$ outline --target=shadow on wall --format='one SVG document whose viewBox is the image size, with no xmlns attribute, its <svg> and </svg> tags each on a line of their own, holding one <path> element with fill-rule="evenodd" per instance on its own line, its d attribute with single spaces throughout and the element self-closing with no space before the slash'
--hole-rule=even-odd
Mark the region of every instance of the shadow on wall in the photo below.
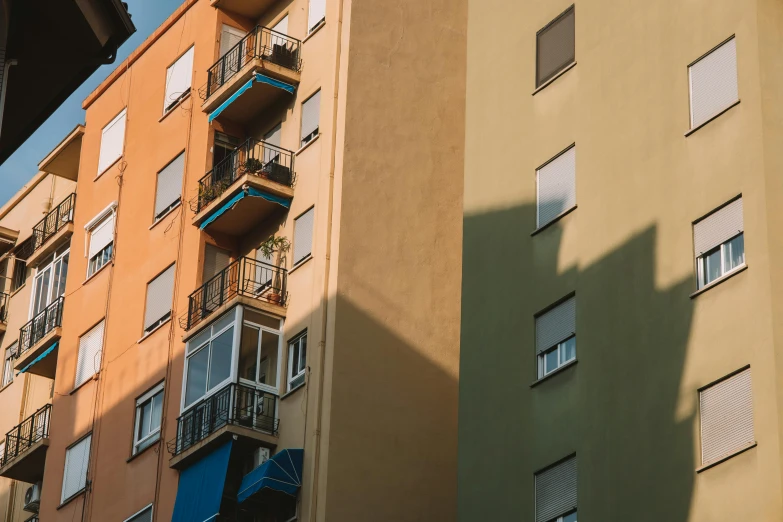
<svg viewBox="0 0 783 522">
<path fill-rule="evenodd" d="M 534 472 L 576 451 L 578 466 L 578 511 L 584 519 L 687 522 L 695 477 L 694 427 L 696 411 L 678 415 L 678 401 L 693 312 L 693 282 L 689 277 L 663 289 L 656 288 L 656 227 L 649 227 L 586 266 L 557 269 L 564 231 L 559 223 L 531 238 L 529 232 L 535 224 L 535 204 L 464 218 L 464 239 L 459 427 L 459 521 L 468 522 L 492 520 L 534 520 Z M 574 290 L 577 298 L 577 365 L 531 388 L 536 375 L 534 314 Z M 579 220 L 578 210 L 563 220 Z"/>
</svg>

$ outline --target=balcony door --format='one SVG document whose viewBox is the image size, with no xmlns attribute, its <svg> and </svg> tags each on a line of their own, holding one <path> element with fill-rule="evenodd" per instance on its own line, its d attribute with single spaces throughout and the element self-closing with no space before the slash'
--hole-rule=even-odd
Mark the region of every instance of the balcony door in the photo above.
<svg viewBox="0 0 783 522">
<path fill-rule="evenodd" d="M 220 81 L 220 86 L 224 83 L 241 69 L 247 59 L 246 56 L 250 50 L 246 48 L 252 44 L 251 39 L 243 40 L 248 33 L 238 28 L 223 24 L 222 28 L 220 46 L 221 68 L 217 73 L 221 76 Z"/>
<path fill-rule="evenodd" d="M 276 398 L 279 394 L 279 385 L 281 369 L 282 337 L 279 327 L 280 320 L 245 309 L 245 316 L 240 340 L 238 378 L 240 384 L 244 385 L 242 393 L 237 397 L 238 407 L 238 422 L 254 428 L 272 430 L 276 416 Z"/>
<path fill-rule="evenodd" d="M 65 290 L 65 284 L 68 270 L 69 248 L 66 246 L 49 258 L 46 263 L 39 267 L 34 280 L 33 297 L 31 305 L 31 318 L 36 316 L 43 311 L 51 304 L 64 294 Z"/>
<path fill-rule="evenodd" d="M 231 260 L 230 252 L 210 244 L 206 242 L 202 276 L 202 284 L 206 285 L 203 296 L 204 301 L 203 305 L 206 311 L 212 312 L 222 304 L 233 290 L 226 287 L 233 282 L 230 277 L 218 278 L 216 277 L 228 267 Z"/>
</svg>

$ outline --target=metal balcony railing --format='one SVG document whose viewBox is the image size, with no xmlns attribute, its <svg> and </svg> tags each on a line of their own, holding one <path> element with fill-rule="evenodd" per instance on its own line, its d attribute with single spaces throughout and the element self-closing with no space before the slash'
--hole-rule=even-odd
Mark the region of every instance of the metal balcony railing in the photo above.
<svg viewBox="0 0 783 522">
<path fill-rule="evenodd" d="M 20 329 L 19 348 L 17 358 L 30 349 L 56 327 L 60 327 L 62 322 L 62 317 L 64 298 L 62 296 L 53 302 Z"/>
<path fill-rule="evenodd" d="M 25 522 L 40 522 L 39 516 L 36 514 L 27 519 Z"/>
<path fill-rule="evenodd" d="M 201 98 L 205 100 L 231 79 L 248 63 L 257 58 L 261 58 L 282 67 L 298 72 L 301 66 L 300 52 L 301 48 L 301 41 L 265 27 L 257 26 L 244 37 L 244 38 L 228 51 L 212 66 L 208 70 L 208 82 L 199 91 Z"/>
<path fill-rule="evenodd" d="M 38 223 L 33 227 L 33 251 L 38 250 L 48 239 L 54 235 L 67 224 L 73 221 L 76 194 L 72 193 L 51 211 Z"/>
<path fill-rule="evenodd" d="M 219 163 L 203 177 L 199 181 L 199 188 L 196 212 L 200 212 L 211 202 L 221 195 L 240 177 L 245 174 L 252 174 L 263 177 L 292 188 L 294 182 L 293 167 L 295 153 L 263 141 L 258 141 L 251 138 L 247 140 Z"/>
<path fill-rule="evenodd" d="M 8 312 L 9 298 L 9 294 L 4 292 L 0 292 L 0 322 L 7 323 Z"/>
<path fill-rule="evenodd" d="M 188 309 L 187 313 L 180 318 L 180 324 L 183 329 L 189 330 L 201 322 L 212 313 L 235 296 L 240 295 L 266 301 L 278 305 L 285 306 L 287 298 L 287 270 L 282 268 L 247 257 L 243 257 L 233 262 L 226 268 L 206 282 L 189 296 Z"/>
<path fill-rule="evenodd" d="M 49 437 L 49 429 L 51 410 L 51 404 L 47 404 L 38 410 L 33 414 L 6 434 L 5 439 L 4 452 L 0 458 L 0 467 L 4 466 L 12 461 L 21 455 L 36 443 L 41 440 Z"/>
<path fill-rule="evenodd" d="M 240 384 L 230 383 L 214 394 L 198 402 L 177 419 L 176 438 L 166 443 L 171 456 L 177 456 L 223 427 L 230 424 L 242 426 L 256 431 L 275 434 L 279 427 L 279 420 L 276 413 L 278 396 L 270 393 Z"/>
</svg>

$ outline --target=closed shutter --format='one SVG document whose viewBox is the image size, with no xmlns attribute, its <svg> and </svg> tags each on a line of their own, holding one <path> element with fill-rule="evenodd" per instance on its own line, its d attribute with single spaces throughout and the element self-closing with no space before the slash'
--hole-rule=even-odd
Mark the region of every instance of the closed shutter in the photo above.
<svg viewBox="0 0 783 522">
<path fill-rule="evenodd" d="M 114 234 L 114 227 L 115 217 L 114 213 L 112 213 L 90 231 L 90 241 L 88 253 L 88 259 L 90 259 L 111 243 L 113 242 Z"/>
<path fill-rule="evenodd" d="M 124 108 L 110 123 L 105 126 L 102 132 L 98 170 L 99 174 L 103 172 L 118 159 L 123 155 L 124 142 L 126 122 L 126 111 Z"/>
<path fill-rule="evenodd" d="M 709 464 L 755 442 L 753 419 L 751 372 L 750 368 L 705 389 L 700 392 L 700 406 L 702 449 L 702 464 Z"/>
<path fill-rule="evenodd" d="M 79 348 L 75 380 L 75 387 L 79 386 L 88 380 L 100 370 L 103 345 L 105 320 L 101 322 L 84 335 L 79 338 Z"/>
<path fill-rule="evenodd" d="M 193 67 L 193 58 L 194 48 L 192 47 L 173 64 L 167 70 L 165 95 L 164 102 L 164 111 L 169 109 L 175 103 L 191 88 Z"/>
<path fill-rule="evenodd" d="M 536 336 L 536 352 L 540 353 L 556 345 L 560 342 L 576 334 L 576 297 L 572 297 L 536 318 L 535 322 Z"/>
<path fill-rule="evenodd" d="M 298 263 L 312 254 L 312 242 L 314 219 L 314 207 L 295 219 L 294 242 L 294 264 Z"/>
<path fill-rule="evenodd" d="M 326 4 L 326 0 L 309 0 L 308 27 L 308 32 L 313 30 L 321 21 L 325 19 Z"/>
<path fill-rule="evenodd" d="M 172 205 L 180 200 L 182 191 L 182 182 L 184 167 L 184 153 L 182 153 L 162 170 L 158 173 L 157 180 L 155 207 L 155 215 L 156 219 L 171 208 Z"/>
<path fill-rule="evenodd" d="M 86 481 L 90 455 L 91 434 L 66 450 L 65 463 L 61 501 L 65 501 L 86 487 Z"/>
<path fill-rule="evenodd" d="M 699 257 L 740 233 L 744 231 L 743 210 L 742 198 L 739 198 L 697 222 L 693 225 L 695 257 Z"/>
<path fill-rule="evenodd" d="M 535 475 L 535 496 L 536 522 L 548 522 L 577 508 L 577 462 L 574 456 Z"/>
<path fill-rule="evenodd" d="M 139 513 L 126 520 L 125 522 L 152 522 L 152 506 L 146 508 Z"/>
<path fill-rule="evenodd" d="M 205 283 L 222 271 L 230 264 L 230 253 L 227 251 L 210 244 L 205 244 L 205 254 L 203 268 L 203 275 L 202 284 Z"/>
<path fill-rule="evenodd" d="M 739 99 L 738 90 L 737 60 L 736 51 L 736 40 L 733 38 L 728 41 L 689 67 L 689 73 L 691 104 L 691 128 L 697 127 L 728 107 Z"/>
<path fill-rule="evenodd" d="M 272 31 L 279 33 L 283 35 L 288 35 L 288 15 L 285 15 L 272 29 Z"/>
<path fill-rule="evenodd" d="M 173 296 L 175 265 L 172 265 L 154 279 L 148 283 L 147 288 L 146 304 L 144 325 L 145 331 L 170 313 Z"/>
<path fill-rule="evenodd" d="M 227 25 L 223 25 L 221 36 L 220 49 L 220 56 L 223 56 L 235 46 L 239 44 L 246 34 L 240 30 Z"/>
<path fill-rule="evenodd" d="M 537 209 L 537 227 L 541 227 L 552 221 L 564 212 L 576 205 L 575 172 L 576 162 L 576 147 L 573 146 L 552 160 L 537 171 L 537 190 L 538 194 Z"/>
<path fill-rule="evenodd" d="M 575 13 L 574 8 L 570 8 L 537 34 L 537 76 L 536 83 L 537 87 L 543 84 L 567 66 L 575 61 Z"/>
<path fill-rule="evenodd" d="M 276 147 L 281 147 L 281 123 L 276 126 L 263 137 L 265 142 L 272 145 Z"/>
<path fill-rule="evenodd" d="M 302 110 L 301 135 L 302 140 L 314 133 L 319 129 L 320 97 L 320 90 L 302 104 Z"/>
</svg>

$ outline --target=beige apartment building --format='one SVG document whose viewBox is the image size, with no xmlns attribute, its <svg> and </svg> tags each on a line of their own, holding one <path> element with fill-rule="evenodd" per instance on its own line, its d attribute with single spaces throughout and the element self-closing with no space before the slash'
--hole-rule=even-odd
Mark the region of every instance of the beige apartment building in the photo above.
<svg viewBox="0 0 783 522">
<path fill-rule="evenodd" d="M 48 436 L 19 456 L 39 466 L 42 474 L 17 478 L 38 485 L 40 521 L 175 521 L 268 522 L 305 521 L 423 521 L 456 519 L 457 416 L 463 164 L 467 3 L 460 0 L 406 0 L 398 2 L 335 0 L 187 0 L 84 101 L 86 120 L 79 142 L 76 200 L 66 225 L 46 244 L 46 255 L 61 259 L 60 241 L 72 244 L 64 290 L 43 308 L 57 308 L 59 321 L 45 321 L 14 360 L 14 369 L 55 379 L 35 405 L 51 403 Z M 48 257 L 33 253 L 37 274 Z M 32 401 L 21 416 L 8 420 L 12 425 L 35 410 Z"/>
<path fill-rule="evenodd" d="M 49 438 L 55 367 L 57 345 L 46 340 L 61 327 L 63 297 L 68 269 L 80 144 L 84 128 L 78 125 L 39 165 L 40 170 L 0 211 L 0 351 L 2 358 L 0 389 L 0 515 L 5 522 L 39 522 L 37 514 Z"/>
<path fill-rule="evenodd" d="M 783 5 L 773 1 L 609 2 L 513 2 L 502 0 L 471 0 L 469 11 L 459 428 L 459 520 L 577 521 L 759 522 L 783 520 L 781 472 L 781 350 L 780 265 L 783 243 L 776 230 L 783 212 L 781 162 L 783 70 L 779 58 Z"/>
</svg>

